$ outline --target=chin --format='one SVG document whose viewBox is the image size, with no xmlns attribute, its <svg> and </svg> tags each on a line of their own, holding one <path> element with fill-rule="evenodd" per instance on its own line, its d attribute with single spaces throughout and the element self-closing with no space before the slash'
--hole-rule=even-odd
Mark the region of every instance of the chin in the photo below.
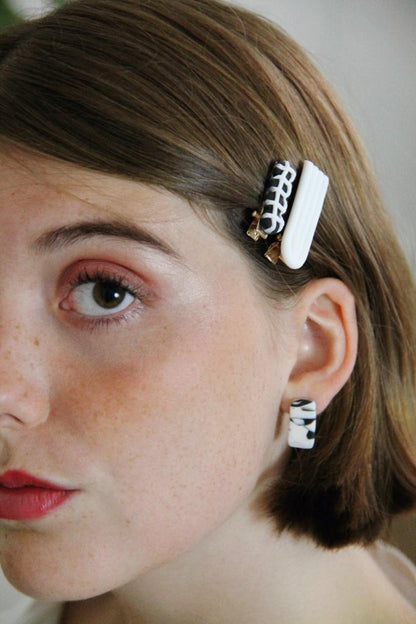
<svg viewBox="0 0 416 624">
<path fill-rule="evenodd" d="M 114 588 L 116 580 L 111 566 L 106 566 L 104 562 L 97 568 L 90 559 L 94 556 L 85 549 L 83 555 L 65 550 L 51 544 L 47 544 L 42 548 L 40 544 L 27 544 L 26 548 L 22 545 L 1 549 L 0 563 L 6 578 L 17 590 L 28 596 L 38 600 L 53 601 L 70 601 L 87 599 L 106 592 Z"/>
<path fill-rule="evenodd" d="M 31 576 L 17 569 L 5 567 L 4 572 L 5 576 L 11 585 L 20 592 L 34 599 L 43 601 L 58 602 L 77 601 L 89 599 L 106 593 L 114 588 L 113 583 L 97 580 L 99 581 L 91 584 L 91 578 L 86 579 L 78 577 L 75 573 L 71 574 L 65 573 L 61 575 L 57 574 L 55 576 L 45 575 L 38 572 Z"/>
</svg>

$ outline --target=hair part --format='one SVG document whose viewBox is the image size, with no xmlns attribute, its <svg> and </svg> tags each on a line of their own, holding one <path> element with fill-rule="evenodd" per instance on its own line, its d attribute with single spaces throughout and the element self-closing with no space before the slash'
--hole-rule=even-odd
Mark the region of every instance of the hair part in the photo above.
<svg viewBox="0 0 416 624">
<path fill-rule="evenodd" d="M 391 515 L 414 507 L 416 499 L 416 466 L 410 431 L 414 427 L 416 371 L 415 354 L 415 291 L 410 272 L 390 226 L 359 141 L 328 86 L 301 49 L 280 29 L 251 13 L 211 0 L 76 0 L 45 17 L 18 25 L 0 34 L 0 137 L 5 141 L 91 169 L 167 188 L 218 219 L 251 262 L 256 279 L 265 293 L 279 301 L 293 297 L 311 280 L 333 276 L 343 281 L 355 296 L 359 329 L 359 353 L 352 377 L 319 418 L 319 430 L 313 451 L 292 450 L 287 464 L 267 493 L 267 513 L 275 518 L 277 527 L 310 536 L 327 548 L 372 541 Z M 271 161 L 287 159 L 296 167 L 309 158 L 330 177 L 330 188 L 308 260 L 303 268 L 294 272 L 281 264 L 275 267 L 262 257 L 263 243 L 255 243 L 244 234 L 252 211 L 259 207 L 265 178 Z"/>
</svg>

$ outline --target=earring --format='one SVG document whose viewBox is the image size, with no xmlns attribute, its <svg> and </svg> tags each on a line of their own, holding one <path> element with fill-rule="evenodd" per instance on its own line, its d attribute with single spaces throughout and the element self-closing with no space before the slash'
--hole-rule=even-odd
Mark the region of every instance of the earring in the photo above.
<svg viewBox="0 0 416 624">
<path fill-rule="evenodd" d="M 315 440 L 316 422 L 316 402 L 311 400 L 301 399 L 292 402 L 290 406 L 290 419 L 288 441 L 289 446 L 295 448 L 309 449 L 313 448 Z"/>
</svg>

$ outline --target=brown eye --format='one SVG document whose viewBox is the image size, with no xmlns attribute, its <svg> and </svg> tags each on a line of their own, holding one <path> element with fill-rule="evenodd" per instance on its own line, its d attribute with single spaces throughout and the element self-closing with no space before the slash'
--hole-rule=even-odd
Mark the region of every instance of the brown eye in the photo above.
<svg viewBox="0 0 416 624">
<path fill-rule="evenodd" d="M 126 290 L 122 287 L 109 281 L 108 282 L 102 281 L 97 281 L 93 287 L 92 294 L 94 301 L 101 307 L 110 310 L 117 307 L 122 303 L 126 296 Z"/>
<path fill-rule="evenodd" d="M 124 287 L 115 281 L 99 279 L 98 278 L 74 287 L 66 302 L 68 307 L 79 314 L 89 317 L 95 317 L 104 316 L 112 313 L 121 312 L 130 306 L 137 298 Z"/>
</svg>

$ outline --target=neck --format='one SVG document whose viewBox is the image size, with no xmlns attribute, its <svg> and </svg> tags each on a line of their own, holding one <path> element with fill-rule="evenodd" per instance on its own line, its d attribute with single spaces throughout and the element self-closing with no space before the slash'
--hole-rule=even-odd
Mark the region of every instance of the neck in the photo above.
<svg viewBox="0 0 416 624">
<path fill-rule="evenodd" d="M 371 595 L 371 586 L 380 581 L 378 573 L 366 551 L 360 548 L 348 548 L 334 552 L 323 551 L 307 539 L 297 539 L 286 533 L 277 535 L 271 523 L 254 517 L 247 508 L 239 511 L 218 529 L 209 535 L 193 549 L 176 560 L 140 576 L 136 580 L 104 597 L 73 605 L 72 614 L 65 622 L 85 621 L 103 624 L 184 624 L 228 622 L 226 624 L 273 624 L 277 621 L 295 621 L 301 624 L 311 622 L 311 612 L 316 615 L 315 621 L 326 621 L 348 622 L 353 604 L 359 613 L 368 613 L 369 621 L 380 608 L 380 595 Z M 73 616 L 78 607 L 84 617 Z M 363 585 L 362 579 L 367 575 L 369 583 Z M 384 591 L 390 591 L 388 583 Z"/>
<path fill-rule="evenodd" d="M 282 539 L 277 540 L 270 525 L 260 520 L 253 528 L 247 512 L 239 512 L 220 528 L 208 536 L 194 549 L 175 561 L 144 575 L 139 582 L 124 588 L 117 594 L 124 604 L 140 603 L 140 613 L 144 615 L 143 622 L 155 624 L 183 624 L 199 622 L 206 624 L 221 622 L 237 623 L 252 622 L 255 614 L 266 610 L 269 602 L 270 583 L 267 579 L 280 567 L 278 559 L 287 572 L 287 559 Z M 280 543 L 281 552 L 274 557 L 265 557 L 266 553 L 270 554 L 270 545 Z M 274 605 L 274 619 L 276 613 Z"/>
</svg>

